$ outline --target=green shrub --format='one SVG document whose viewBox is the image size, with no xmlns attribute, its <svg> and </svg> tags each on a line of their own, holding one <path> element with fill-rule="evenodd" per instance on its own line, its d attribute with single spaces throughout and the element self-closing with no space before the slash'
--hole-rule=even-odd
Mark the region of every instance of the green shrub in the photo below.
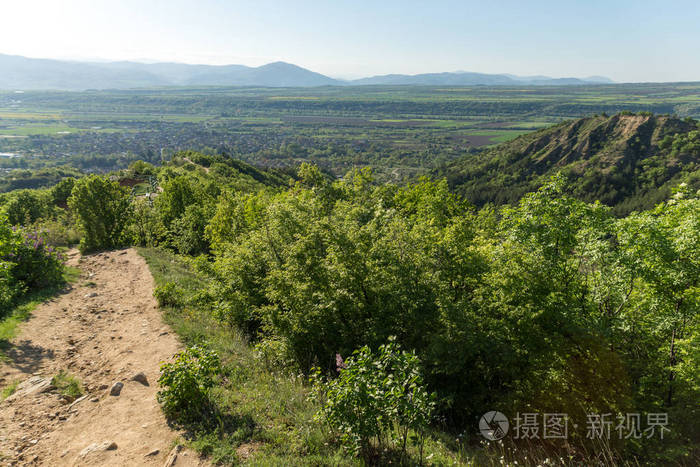
<svg viewBox="0 0 700 467">
<path fill-rule="evenodd" d="M 11 227 L 5 218 L 0 217 L 0 317 L 14 300 L 28 291 L 52 286 L 60 284 L 63 280 L 64 265 L 60 256 L 56 250 L 47 244 L 39 233 Z"/>
<path fill-rule="evenodd" d="M 131 205 L 128 192 L 118 184 L 104 177 L 94 175 L 77 180 L 68 201 L 69 208 L 76 214 L 79 227 L 83 236 L 80 245 L 81 252 L 120 247 L 124 245 L 127 239 L 126 233 L 131 222 Z"/>
<path fill-rule="evenodd" d="M 419 366 L 419 362 L 416 353 L 401 351 L 394 338 L 390 338 L 388 343 L 384 345 L 375 353 L 365 346 L 354 353 L 344 364 L 338 355 L 339 377 L 325 383 L 318 374 L 313 378 L 316 397 L 324 402 L 316 417 L 324 421 L 341 436 L 341 441 L 346 448 L 368 460 L 374 456 L 375 451 L 382 452 L 387 448 L 400 450 L 402 457 L 406 456 L 409 434 L 413 434 L 412 440 L 421 445 L 435 406 L 435 396 L 427 392 Z"/>
<path fill-rule="evenodd" d="M 136 198 L 133 203 L 133 222 L 131 225 L 131 235 L 132 240 L 136 245 L 143 246 L 155 246 L 159 244 L 161 239 L 165 237 L 165 229 L 154 207 L 150 198 Z"/>
<path fill-rule="evenodd" d="M 154 296 L 161 307 L 169 306 L 176 307 L 180 306 L 184 304 L 184 292 L 175 283 L 169 282 L 161 286 L 156 287 L 153 293 Z"/>
<path fill-rule="evenodd" d="M 166 181 L 161 184 L 163 190 L 156 199 L 154 204 L 164 225 L 168 228 L 171 228 L 171 223 L 184 214 L 187 207 L 198 203 L 201 199 L 201 194 L 197 191 L 196 180 L 186 176 L 178 176 Z"/>
<path fill-rule="evenodd" d="M 209 389 L 214 386 L 216 377 L 223 371 L 217 354 L 200 346 L 192 346 L 176 354 L 172 363 L 163 363 L 160 370 L 161 375 L 158 381 L 161 388 L 157 395 L 157 399 L 166 415 L 182 422 L 194 421 L 201 417 L 203 412 L 209 407 Z"/>
<path fill-rule="evenodd" d="M 0 214 L 0 310 L 6 309 L 15 294 L 15 285 L 12 279 L 11 271 L 13 264 L 9 261 L 9 257 L 14 251 L 18 243 L 18 239 L 8 222 L 6 217 Z"/>
<path fill-rule="evenodd" d="M 146 176 L 153 175 L 156 171 L 155 167 L 151 164 L 144 161 L 138 160 L 133 162 L 129 165 L 128 170 L 131 176 Z"/>
<path fill-rule="evenodd" d="M 40 233 L 48 245 L 55 247 L 68 247 L 76 245 L 80 242 L 81 237 L 80 233 L 75 226 L 73 221 L 66 216 L 56 219 L 44 219 L 34 223 L 30 228 Z"/>
<path fill-rule="evenodd" d="M 11 260 L 15 263 L 12 269 L 12 275 L 15 283 L 26 289 L 44 288 L 62 283 L 63 271 L 64 267 L 60 256 L 55 249 L 47 244 L 40 232 L 20 231 L 21 241 L 17 243 L 15 250 L 11 256 Z"/>
<path fill-rule="evenodd" d="M 181 216 L 172 221 L 170 231 L 171 244 L 180 254 L 195 255 L 205 253 L 209 251 L 209 245 L 205 237 L 205 229 L 211 216 L 202 206 L 192 205 L 187 207 Z"/>
<path fill-rule="evenodd" d="M 286 345 L 286 341 L 276 337 L 268 337 L 263 339 L 254 346 L 256 358 L 270 371 L 284 371 L 295 367 L 295 362 Z"/>
<path fill-rule="evenodd" d="M 46 213 L 46 207 L 48 203 L 47 198 L 43 193 L 35 190 L 21 190 L 10 194 L 10 198 L 3 208 L 7 215 L 10 224 L 15 225 L 26 225 L 35 222 Z"/>
<path fill-rule="evenodd" d="M 50 192 L 53 203 L 57 205 L 62 205 L 66 203 L 71 194 L 73 188 L 75 184 L 76 179 L 71 177 L 67 177 L 62 180 L 52 188 L 51 188 Z"/>
</svg>

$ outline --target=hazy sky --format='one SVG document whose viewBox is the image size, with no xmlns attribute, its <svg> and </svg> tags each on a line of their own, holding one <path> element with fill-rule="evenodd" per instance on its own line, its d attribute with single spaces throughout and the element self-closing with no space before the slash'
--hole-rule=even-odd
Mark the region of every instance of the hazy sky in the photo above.
<svg viewBox="0 0 700 467">
<path fill-rule="evenodd" d="M 700 81 L 700 0 L 663 1 L 639 0 L 503 0 L 433 0 L 424 1 L 402 0 L 249 1 L 223 0 L 0 0 L 0 53 L 49 58 L 173 61 L 191 63 L 259 65 L 281 59 L 331 76 L 347 78 L 390 73 L 415 73 L 458 70 L 526 75 L 575 76 L 605 75 L 618 81 Z"/>
</svg>

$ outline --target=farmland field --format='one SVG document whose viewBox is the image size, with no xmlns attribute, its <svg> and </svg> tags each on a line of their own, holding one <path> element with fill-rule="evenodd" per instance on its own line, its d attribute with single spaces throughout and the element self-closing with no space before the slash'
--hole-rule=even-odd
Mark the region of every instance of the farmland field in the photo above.
<svg viewBox="0 0 700 467">
<path fill-rule="evenodd" d="M 69 162 L 86 170 L 98 171 L 121 167 L 136 158 L 157 162 L 182 149 L 222 152 L 252 163 L 273 167 L 294 165 L 305 159 L 339 175 L 354 165 L 372 165 L 380 177 L 398 179 L 416 175 L 470 152 L 477 152 L 486 147 L 511 140 L 520 135 L 565 120 L 598 113 L 614 113 L 625 110 L 700 117 L 700 87 L 698 83 L 577 86 L 503 87 L 448 87 L 372 86 L 301 88 L 224 88 L 214 87 L 150 89 L 123 91 L 51 92 L 46 91 L 0 92 L 0 152 L 22 154 L 21 158 L 4 158 L 0 163 L 3 169 L 65 165 Z"/>
</svg>

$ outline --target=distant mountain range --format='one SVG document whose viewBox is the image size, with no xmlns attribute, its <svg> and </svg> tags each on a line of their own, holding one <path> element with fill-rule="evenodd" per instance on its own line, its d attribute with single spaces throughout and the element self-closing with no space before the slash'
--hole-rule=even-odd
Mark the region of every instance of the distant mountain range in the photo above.
<svg viewBox="0 0 700 467">
<path fill-rule="evenodd" d="M 102 89 L 123 89 L 160 86 L 247 86 L 270 87 L 304 87 L 358 85 L 501 85 L 507 86 L 536 85 L 574 85 L 612 83 L 610 79 L 602 77 L 576 78 L 552 78 L 544 76 L 522 77 L 505 74 L 487 74 L 467 72 L 435 73 L 412 75 L 391 74 L 346 81 L 331 78 L 289 63 L 276 62 L 258 67 L 251 67 L 240 65 L 227 65 L 221 66 L 166 63 L 113 62 L 103 63 L 39 59 L 0 54 L 0 89 L 46 89 L 69 90 Z"/>
<path fill-rule="evenodd" d="M 441 73 L 432 73 L 413 75 L 392 74 L 359 79 L 349 82 L 354 85 L 449 85 L 462 86 L 485 85 L 496 86 L 500 85 L 509 86 L 532 85 L 574 85 L 595 84 L 614 83 L 610 79 L 603 77 L 577 78 L 553 78 L 544 76 L 526 77 L 504 74 L 488 74 L 469 72 L 445 72 Z"/>
</svg>

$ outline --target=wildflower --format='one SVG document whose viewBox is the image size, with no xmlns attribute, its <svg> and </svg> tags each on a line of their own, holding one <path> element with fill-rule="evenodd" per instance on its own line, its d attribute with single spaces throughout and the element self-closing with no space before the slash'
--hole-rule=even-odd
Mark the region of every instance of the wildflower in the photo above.
<svg viewBox="0 0 700 467">
<path fill-rule="evenodd" d="M 339 353 L 336 353 L 335 359 L 336 357 L 336 363 L 337 371 L 348 368 L 344 361 L 342 357 Z"/>
</svg>

